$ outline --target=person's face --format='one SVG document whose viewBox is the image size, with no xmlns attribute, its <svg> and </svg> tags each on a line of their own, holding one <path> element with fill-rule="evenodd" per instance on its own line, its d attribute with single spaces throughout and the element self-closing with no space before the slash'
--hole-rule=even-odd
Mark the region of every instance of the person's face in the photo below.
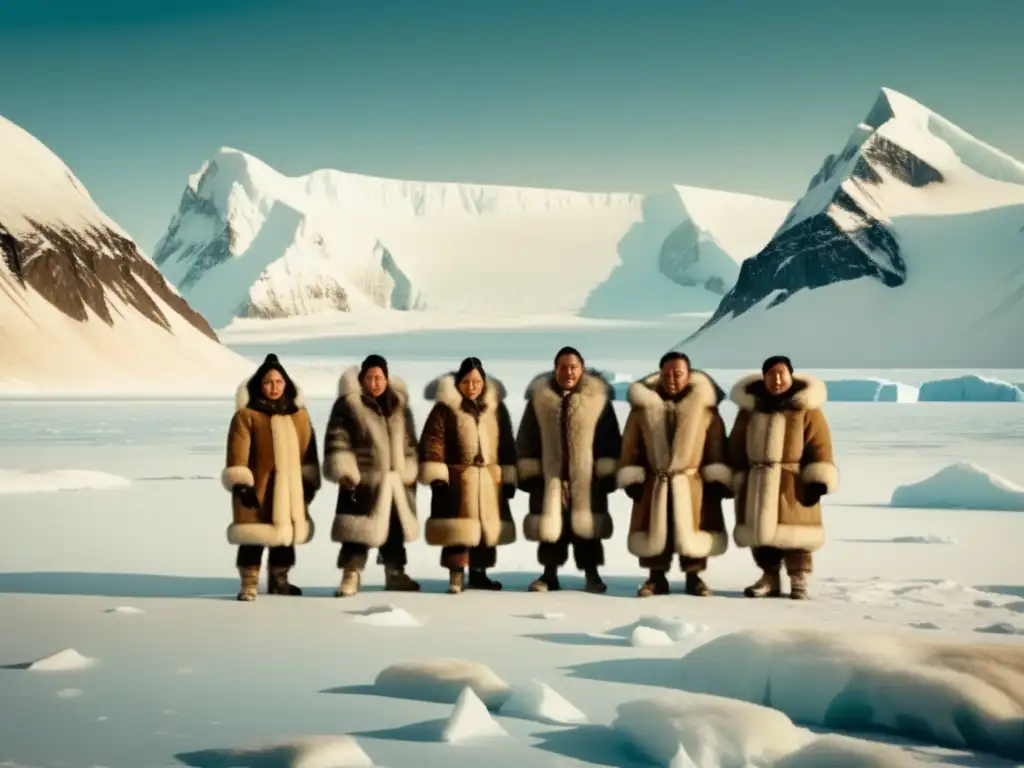
<svg viewBox="0 0 1024 768">
<path fill-rule="evenodd" d="M 474 369 L 461 379 L 458 385 L 458 389 L 463 396 L 474 401 L 479 397 L 484 388 L 484 380 L 479 371 Z"/>
<path fill-rule="evenodd" d="M 261 382 L 261 387 L 264 397 L 271 401 L 279 400 L 284 394 L 286 384 L 283 376 L 276 370 L 270 370 L 263 378 Z"/>
<path fill-rule="evenodd" d="M 677 359 L 666 362 L 662 368 L 660 373 L 660 377 L 662 388 L 668 395 L 673 396 L 680 394 L 688 385 L 690 377 L 690 372 L 689 367 L 685 361 Z"/>
<path fill-rule="evenodd" d="M 565 390 L 571 390 L 578 384 L 583 372 L 583 365 L 581 360 L 574 354 L 563 354 L 556 362 L 555 375 L 556 381 L 561 388 Z"/>
<path fill-rule="evenodd" d="M 387 378 L 381 368 L 377 367 L 372 367 L 365 372 L 362 381 L 362 385 L 365 392 L 375 398 L 381 396 L 385 391 L 387 387 Z"/>
<path fill-rule="evenodd" d="M 777 363 L 766 371 L 763 376 L 766 388 L 769 393 L 773 395 L 781 395 L 788 391 L 791 387 L 793 382 L 791 374 L 788 367 L 783 363 Z"/>
</svg>

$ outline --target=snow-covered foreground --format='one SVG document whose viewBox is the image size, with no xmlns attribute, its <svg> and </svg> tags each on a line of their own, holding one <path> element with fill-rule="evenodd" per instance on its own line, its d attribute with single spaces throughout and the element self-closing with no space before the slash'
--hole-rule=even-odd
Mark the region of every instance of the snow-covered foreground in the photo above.
<svg viewBox="0 0 1024 768">
<path fill-rule="evenodd" d="M 86 470 L 125 478 L 127 487 L 4 495 L 0 516 L 0 765 L 127 768 L 184 765 L 206 768 L 361 765 L 402 766 L 564 766 L 737 765 L 721 750 L 758 748 L 772 757 L 750 765 L 915 765 L 1009 766 L 1004 759 L 876 734 L 848 740 L 814 740 L 822 728 L 785 711 L 797 724 L 769 744 L 756 731 L 773 713 L 738 709 L 682 696 L 686 653 L 732 631 L 796 627 L 862 635 L 891 633 L 916 639 L 1023 647 L 1024 573 L 1016 544 L 1024 533 L 1022 513 L 890 508 L 892 491 L 958 461 L 970 461 L 1021 485 L 1024 447 L 1021 421 L 1002 404 L 828 404 L 843 487 L 826 509 L 829 540 L 817 560 L 812 602 L 743 600 L 737 592 L 756 576 L 747 552 L 731 549 L 707 574 L 717 596 L 703 600 L 677 595 L 641 601 L 631 596 L 643 575 L 623 543 L 628 501 L 619 493 L 611 502 L 621 532 L 608 544 L 608 596 L 583 595 L 574 573 L 561 593 L 534 596 L 523 591 L 535 573 L 534 548 L 522 541 L 500 551 L 498 574 L 507 591 L 448 596 L 437 552 L 419 541 L 410 546 L 410 573 L 424 582 L 424 594 L 382 594 L 380 567 L 368 567 L 366 592 L 344 602 L 330 597 L 337 580 L 335 545 L 320 536 L 300 551 L 294 581 L 308 591 L 305 598 L 260 597 L 254 604 L 237 604 L 233 552 L 224 540 L 228 500 L 217 482 L 231 406 L 227 395 L 220 401 L 108 402 L 0 401 L 0 469 L 22 473 Z M 493 707 L 489 720 L 459 686 L 418 686 L 408 671 L 377 677 L 391 665 L 449 658 L 485 664 L 496 677 L 473 694 Z M 513 420 L 520 416 L 522 385 L 545 361 L 491 366 L 508 385 Z M 391 361 L 416 392 L 447 364 Z M 340 372 L 342 360 L 292 368 L 305 386 L 304 374 Z M 329 521 L 335 499 L 328 490 L 312 504 L 316 521 Z M 331 400 L 315 395 L 310 404 L 313 421 L 322 431 Z M 900 754 L 869 752 L 866 740 L 895 743 Z M 628 360 L 603 365 L 640 374 Z M 512 512 L 521 520 L 526 500 L 517 495 Z M 427 405 L 414 402 L 419 426 Z M 643 722 L 656 724 L 653 743 Z M 885 378 L 912 381 L 891 371 Z"/>
</svg>

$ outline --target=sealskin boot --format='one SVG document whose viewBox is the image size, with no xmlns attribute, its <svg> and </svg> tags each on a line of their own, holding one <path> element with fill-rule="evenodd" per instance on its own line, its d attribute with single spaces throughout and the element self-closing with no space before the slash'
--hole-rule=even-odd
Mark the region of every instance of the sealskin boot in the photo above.
<svg viewBox="0 0 1024 768">
<path fill-rule="evenodd" d="M 253 567 L 238 567 L 241 587 L 236 599 L 239 601 L 250 602 L 256 599 L 258 590 L 260 569 L 258 565 Z"/>
<path fill-rule="evenodd" d="M 420 584 L 408 576 L 405 572 L 404 568 L 387 568 L 385 572 L 385 590 L 389 591 L 408 592 L 416 592 L 420 591 Z"/>
<path fill-rule="evenodd" d="M 334 595 L 339 598 L 355 596 L 360 589 L 361 579 L 360 571 L 348 569 L 343 571 L 341 583 Z"/>
<path fill-rule="evenodd" d="M 670 586 L 664 571 L 656 570 L 652 570 L 649 577 L 641 586 L 637 592 L 637 597 L 644 598 L 654 596 L 666 595 L 670 593 Z"/>
<path fill-rule="evenodd" d="M 601 578 L 596 568 L 585 570 L 585 582 L 584 591 L 593 594 L 603 594 L 607 591 L 607 587 Z"/>
<path fill-rule="evenodd" d="M 686 573 L 686 579 L 685 590 L 688 595 L 702 597 L 709 596 L 712 592 L 698 573 Z"/>
<path fill-rule="evenodd" d="M 290 567 L 274 567 L 269 570 L 268 587 L 268 594 L 288 596 L 302 596 L 302 589 L 288 582 L 288 575 L 290 571 Z"/>
<path fill-rule="evenodd" d="M 501 582 L 489 578 L 484 569 L 470 569 L 469 573 L 468 584 L 469 588 L 481 590 L 500 591 L 503 586 Z"/>
<path fill-rule="evenodd" d="M 556 567 L 546 567 L 542 575 L 529 584 L 529 591 L 534 592 L 540 592 L 557 591 L 561 589 Z"/>
<path fill-rule="evenodd" d="M 743 593 L 745 597 L 752 598 L 775 597 L 781 596 L 781 578 L 779 572 L 763 572 L 762 576 L 752 585 L 746 588 Z"/>
<path fill-rule="evenodd" d="M 804 571 L 797 571 L 789 574 L 790 582 L 790 598 L 796 600 L 804 600 L 809 599 L 808 584 L 808 574 Z"/>
<path fill-rule="evenodd" d="M 464 582 L 465 578 L 464 571 L 460 569 L 461 570 L 451 570 L 449 573 L 449 580 L 448 593 L 453 595 L 462 593 L 464 589 Z"/>
</svg>

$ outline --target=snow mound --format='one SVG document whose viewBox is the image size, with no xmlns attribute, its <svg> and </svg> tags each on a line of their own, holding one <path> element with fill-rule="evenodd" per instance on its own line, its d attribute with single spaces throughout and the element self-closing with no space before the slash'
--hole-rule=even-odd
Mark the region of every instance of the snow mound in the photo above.
<svg viewBox="0 0 1024 768">
<path fill-rule="evenodd" d="M 636 622 L 610 630 L 609 635 L 627 638 L 631 640 L 637 629 L 655 630 L 664 634 L 673 641 L 678 641 L 691 636 L 708 631 L 709 627 L 705 624 L 696 624 L 684 621 L 677 617 L 667 617 L 652 615 L 640 617 Z M 641 638 L 647 635 L 643 632 Z"/>
<path fill-rule="evenodd" d="M 743 701 L 691 693 L 675 693 L 670 695 L 632 701 L 619 705 L 611 727 L 628 738 L 637 749 L 659 765 L 683 768 L 746 768 L 750 766 L 766 766 L 802 747 L 811 737 L 781 712 Z"/>
<path fill-rule="evenodd" d="M 797 722 L 845 731 L 881 730 L 946 747 L 983 751 L 1018 759 L 1024 756 L 1024 647 L 965 643 L 933 643 L 911 634 L 875 635 L 803 630 L 774 630 L 762 628 L 718 637 L 688 653 L 683 659 L 679 685 L 686 690 L 763 703 L 785 713 Z"/>
<path fill-rule="evenodd" d="M 141 609 L 130 606 L 118 606 L 106 610 L 105 613 L 125 615 L 140 615 L 146 613 Z"/>
<path fill-rule="evenodd" d="M 441 738 L 444 742 L 457 743 L 483 738 L 502 737 L 509 735 L 492 717 L 486 706 L 469 686 L 462 690 L 457 700 L 453 711 L 443 728 Z"/>
<path fill-rule="evenodd" d="M 31 472 L 0 469 L 0 494 L 21 494 L 55 492 L 74 490 L 104 490 L 130 486 L 130 481 L 122 477 L 102 472 L 83 470 L 60 470 L 41 472 Z"/>
<path fill-rule="evenodd" d="M 977 628 L 973 631 L 980 633 L 991 634 L 1016 635 L 1024 635 L 1024 626 L 1020 626 L 1009 622 L 999 622 L 994 624 Z"/>
<path fill-rule="evenodd" d="M 885 379 L 868 377 L 867 378 L 831 380 L 826 381 L 828 400 L 834 402 L 887 402 L 906 403 L 918 401 L 918 388 L 913 386 Z"/>
<path fill-rule="evenodd" d="M 56 697 L 60 699 L 71 699 L 80 697 L 82 694 L 82 690 L 78 689 L 63 689 L 56 692 Z"/>
<path fill-rule="evenodd" d="M 276 768 L 373 768 L 373 762 L 352 736 L 311 736 L 253 747 L 210 750 L 178 755 L 178 759 L 187 765 L 252 766 L 272 766 Z"/>
<path fill-rule="evenodd" d="M 1024 402 L 1024 391 L 1012 383 L 974 375 L 966 375 L 958 377 L 928 381 L 921 385 L 918 396 L 919 402 Z"/>
<path fill-rule="evenodd" d="M 553 620 L 565 618 L 565 614 L 560 612 L 539 612 L 541 613 L 529 614 L 526 618 L 541 620 Z"/>
<path fill-rule="evenodd" d="M 393 605 L 387 604 L 383 605 L 372 606 L 362 613 L 352 616 L 353 623 L 384 627 L 421 627 L 420 621 L 403 609 Z"/>
<path fill-rule="evenodd" d="M 958 545 L 958 540 L 954 537 L 950 536 L 930 535 L 910 535 L 895 537 L 890 540 L 893 543 L 924 544 L 947 545 Z"/>
<path fill-rule="evenodd" d="M 895 747 L 867 742 L 840 735 L 826 735 L 815 739 L 794 752 L 773 763 L 772 768 L 919 768 L 921 763 L 906 753 Z"/>
<path fill-rule="evenodd" d="M 429 660 L 398 663 L 385 668 L 376 678 L 375 685 L 379 692 L 388 696 L 445 703 L 453 703 L 458 700 L 464 688 L 469 687 L 490 709 L 498 709 L 511 696 L 511 687 L 487 666 L 479 663 L 460 659 L 439 658 Z"/>
<path fill-rule="evenodd" d="M 1010 597 L 981 591 L 973 587 L 950 580 L 921 579 L 906 581 L 883 581 L 878 579 L 858 580 L 836 580 L 827 578 L 822 580 L 822 593 L 831 599 L 853 603 L 916 610 L 923 606 L 942 608 L 954 613 L 969 612 L 975 607 L 997 607 L 1014 599 Z"/>
<path fill-rule="evenodd" d="M 630 635 L 630 644 L 634 647 L 652 647 L 672 645 L 674 641 L 667 633 L 661 630 L 646 626 L 637 626 Z"/>
<path fill-rule="evenodd" d="M 27 668 L 29 671 L 52 672 L 77 671 L 91 667 L 95 664 L 95 660 L 84 656 L 72 648 L 68 648 L 29 664 Z"/>
<path fill-rule="evenodd" d="M 540 680 L 532 680 L 525 684 L 513 687 L 511 696 L 500 708 L 499 713 L 503 716 L 511 716 L 523 719 L 552 724 L 581 724 L 589 722 L 586 715 L 566 699 Z"/>
<path fill-rule="evenodd" d="M 891 506 L 913 508 L 998 510 L 1005 511 L 1024 511 L 1024 488 L 1017 485 L 975 464 L 968 462 L 959 462 L 944 468 L 931 477 L 917 483 L 898 486 L 892 494 Z"/>
</svg>

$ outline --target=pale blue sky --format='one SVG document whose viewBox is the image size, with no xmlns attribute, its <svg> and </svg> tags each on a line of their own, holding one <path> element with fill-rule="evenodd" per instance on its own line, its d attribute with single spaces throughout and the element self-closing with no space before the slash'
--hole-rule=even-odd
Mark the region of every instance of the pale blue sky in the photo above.
<svg viewBox="0 0 1024 768">
<path fill-rule="evenodd" d="M 838 149 L 884 85 L 905 92 L 984 140 L 1024 160 L 1024 0 L 988 0 L 974 4 L 944 0 L 860 0 L 856 3 L 819 0 L 518 0 L 287 0 L 3 0 L 0 7 L 0 113 L 35 134 L 66 161 L 104 209 L 151 251 L 176 208 L 187 177 L 222 144 L 244 149 L 290 175 L 327 167 L 392 177 L 641 192 L 677 182 L 796 199 L 826 154 Z"/>
</svg>

